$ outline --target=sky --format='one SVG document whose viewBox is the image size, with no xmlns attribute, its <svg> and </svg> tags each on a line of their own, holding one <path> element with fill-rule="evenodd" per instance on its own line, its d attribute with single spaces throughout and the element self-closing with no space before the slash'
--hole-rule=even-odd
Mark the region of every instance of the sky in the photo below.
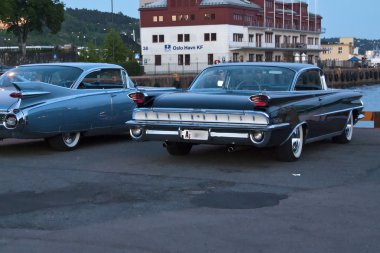
<svg viewBox="0 0 380 253">
<path fill-rule="evenodd" d="M 328 38 L 333 37 L 354 37 L 364 39 L 380 39 L 380 1 L 378 0 L 302 0 L 310 3 L 310 11 L 315 13 L 315 1 L 317 4 L 317 13 L 321 15 L 323 18 L 322 26 L 326 29 L 326 33 L 321 36 Z M 76 8 L 96 9 L 102 11 L 111 11 L 111 0 L 61 0 L 67 7 Z M 121 12 L 131 17 L 139 18 L 139 14 L 138 10 L 139 6 L 139 0 L 113 0 L 114 6 L 114 12 Z"/>
</svg>

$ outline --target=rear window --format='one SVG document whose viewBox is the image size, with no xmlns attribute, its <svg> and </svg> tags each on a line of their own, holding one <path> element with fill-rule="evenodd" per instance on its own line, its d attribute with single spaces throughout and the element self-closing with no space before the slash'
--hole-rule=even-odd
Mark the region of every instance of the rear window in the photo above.
<svg viewBox="0 0 380 253">
<path fill-rule="evenodd" d="M 23 66 L 10 70 L 0 77 L 0 86 L 11 86 L 13 82 L 42 82 L 68 88 L 72 86 L 73 84 L 79 77 L 82 74 L 83 70 L 74 67 L 64 66 L 50 66 L 46 65 L 44 66 Z"/>
</svg>

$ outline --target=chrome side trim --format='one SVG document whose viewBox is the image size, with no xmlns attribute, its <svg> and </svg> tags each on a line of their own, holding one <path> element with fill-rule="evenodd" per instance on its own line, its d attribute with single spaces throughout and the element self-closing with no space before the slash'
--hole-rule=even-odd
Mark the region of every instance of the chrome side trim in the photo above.
<svg viewBox="0 0 380 253">
<path fill-rule="evenodd" d="M 340 135 L 342 132 L 340 131 L 338 132 L 336 132 L 320 136 L 312 138 L 306 140 L 305 143 L 310 143 L 322 140 L 336 136 Z"/>
<path fill-rule="evenodd" d="M 248 138 L 248 134 L 246 133 L 226 133 L 214 132 L 210 132 L 210 137 L 214 137 L 229 138 L 239 138 L 246 139 Z"/>
<path fill-rule="evenodd" d="M 178 135 L 178 131 L 172 131 L 156 130 L 146 130 L 146 132 L 144 132 L 148 135 Z"/>
<path fill-rule="evenodd" d="M 313 115 L 316 117 L 323 116 L 332 115 L 330 114 L 335 114 L 343 112 L 351 111 L 355 109 L 361 109 L 365 107 L 363 106 L 359 106 L 357 107 L 349 108 L 341 110 L 334 111 L 330 112 L 317 115 Z"/>
<path fill-rule="evenodd" d="M 304 124 L 306 124 L 305 120 L 304 122 L 302 122 L 295 126 L 289 135 L 289 136 L 285 139 L 286 140 L 279 145 L 281 146 L 287 142 L 295 132 L 298 127 Z"/>
</svg>

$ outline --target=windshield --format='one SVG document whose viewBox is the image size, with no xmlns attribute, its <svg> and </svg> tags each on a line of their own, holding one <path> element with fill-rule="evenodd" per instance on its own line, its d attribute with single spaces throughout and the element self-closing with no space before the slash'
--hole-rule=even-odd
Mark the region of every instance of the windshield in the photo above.
<svg viewBox="0 0 380 253">
<path fill-rule="evenodd" d="M 194 82 L 190 89 L 193 90 L 201 90 L 205 89 L 210 90 L 219 90 L 223 89 L 228 90 L 247 90 L 270 91 L 286 91 L 290 90 L 295 74 L 295 72 L 289 69 L 281 67 L 248 65 L 244 66 L 240 65 L 232 66 L 226 66 L 220 65 L 220 66 L 207 69 L 201 73 L 199 77 Z"/>
<path fill-rule="evenodd" d="M 51 84 L 63 87 L 71 87 L 73 83 L 77 80 L 80 75 L 82 74 L 83 70 L 74 67 L 62 66 L 44 66 L 23 66 L 10 70 L 0 77 L 0 87 L 11 86 L 13 82 L 42 82 Z"/>
</svg>

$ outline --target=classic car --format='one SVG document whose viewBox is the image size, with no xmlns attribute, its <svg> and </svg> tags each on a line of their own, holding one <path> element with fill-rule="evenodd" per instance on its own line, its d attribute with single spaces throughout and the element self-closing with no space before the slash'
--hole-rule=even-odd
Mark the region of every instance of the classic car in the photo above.
<svg viewBox="0 0 380 253">
<path fill-rule="evenodd" d="M 11 138 L 45 138 L 52 148 L 59 150 L 73 150 L 78 146 L 81 136 L 88 135 L 94 135 L 125 132 L 129 134 L 129 128 L 125 125 L 125 121 L 131 118 L 132 112 L 136 105 L 133 99 L 136 90 L 125 69 L 118 65 L 95 63 L 59 63 L 55 64 L 38 64 L 24 65 L 10 70 L 0 77 L 0 139 Z"/>
<path fill-rule="evenodd" d="M 229 151 L 234 151 L 237 146 L 242 145 L 254 146 L 259 148 L 268 147 L 274 147 L 278 159 L 284 161 L 294 161 L 300 158 L 304 144 L 328 138 L 332 138 L 337 143 L 347 143 L 351 141 L 355 124 L 362 116 L 363 105 L 360 92 L 349 90 L 328 89 L 322 70 L 313 65 L 292 63 L 229 63 L 211 66 L 205 69 L 193 82 L 189 89 L 182 92 L 160 95 L 155 98 L 140 96 L 139 106 L 135 109 L 131 120 L 127 122 L 132 137 L 136 140 L 156 140 L 164 142 L 164 146 L 171 155 L 187 155 L 194 144 L 213 144 L 226 145 Z"/>
</svg>

